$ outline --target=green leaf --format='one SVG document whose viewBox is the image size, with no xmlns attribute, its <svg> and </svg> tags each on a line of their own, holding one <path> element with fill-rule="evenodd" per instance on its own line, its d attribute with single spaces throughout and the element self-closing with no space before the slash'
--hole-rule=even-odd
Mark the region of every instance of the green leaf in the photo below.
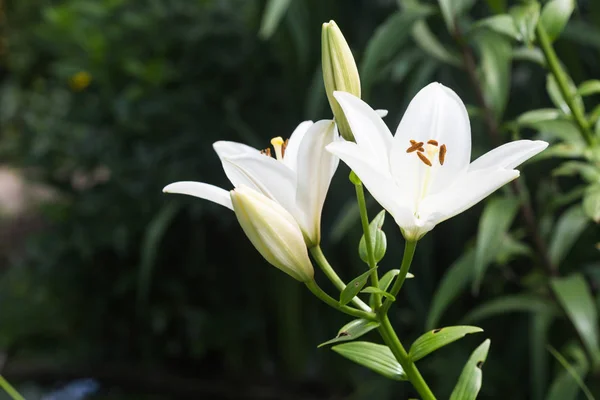
<svg viewBox="0 0 600 400">
<path fill-rule="evenodd" d="M 537 47 L 522 46 L 514 48 L 512 52 L 512 56 L 513 60 L 517 61 L 521 60 L 531 62 L 543 67 L 546 67 L 546 61 L 543 52 Z"/>
<path fill-rule="evenodd" d="M 450 400 L 475 400 L 482 385 L 482 371 L 481 369 L 487 357 L 490 345 L 490 340 L 487 339 L 473 352 L 463 369 L 458 381 L 451 395 Z"/>
<path fill-rule="evenodd" d="M 385 291 L 375 287 L 371 286 L 365 288 L 360 292 L 362 293 L 379 294 L 385 297 L 390 299 L 391 301 L 395 301 L 396 299 L 393 295 Z"/>
<path fill-rule="evenodd" d="M 585 355 L 582 349 L 578 346 L 574 346 L 570 345 L 567 351 L 570 353 L 573 362 L 569 363 L 570 368 L 561 370 L 552 383 L 547 395 L 546 400 L 577 400 L 580 389 L 580 385 L 577 382 L 583 379 L 588 372 L 589 366 Z M 566 359 L 561 355 L 562 360 L 566 361 Z M 558 361 L 562 364 L 561 360 Z"/>
<path fill-rule="evenodd" d="M 401 12 L 396 12 L 386 19 L 376 30 L 368 42 L 359 67 L 362 87 L 364 93 L 363 97 L 367 97 L 372 85 L 377 81 L 380 71 L 383 70 L 386 64 L 391 61 L 396 54 L 402 47 L 408 38 L 412 24 L 418 20 L 427 16 L 433 13 L 434 9 L 430 7 L 419 7 L 417 8 L 411 8 Z"/>
<path fill-rule="evenodd" d="M 259 32 L 259 36 L 263 39 L 267 39 L 271 37 L 274 32 L 283 18 L 290 4 L 291 0 L 268 0 L 263 16 Z"/>
<path fill-rule="evenodd" d="M 458 67 L 462 65 L 462 62 L 459 55 L 448 50 L 446 46 L 442 45 L 430 29 L 424 19 L 418 21 L 413 25 L 412 32 L 412 37 L 423 51 L 433 57 L 445 63 Z"/>
<path fill-rule="evenodd" d="M 538 22 L 540 15 L 540 5 L 536 2 L 529 2 L 531 3 L 512 7 L 510 10 L 510 15 L 512 16 L 516 30 L 517 30 L 519 39 L 529 45 L 532 43 L 535 37 L 535 28 Z"/>
<path fill-rule="evenodd" d="M 519 201 L 515 198 L 503 198 L 497 197 L 488 201 L 480 219 L 476 245 L 474 270 L 475 274 L 472 288 L 474 292 L 478 292 L 483 277 L 488 266 L 494 261 L 506 234 L 519 208 Z"/>
<path fill-rule="evenodd" d="M 374 255 L 375 261 L 377 264 L 384 257 L 387 247 L 387 241 L 385 233 L 381 229 L 385 219 L 385 210 L 382 210 L 371 222 L 369 225 L 370 239 Z M 359 256 L 365 263 L 369 263 L 367 252 L 365 236 L 363 235 L 359 244 Z"/>
<path fill-rule="evenodd" d="M 547 314 L 556 315 L 558 312 L 551 302 L 530 294 L 518 294 L 514 295 L 508 295 L 491 300 L 476 307 L 463 318 L 463 323 L 472 323 L 497 315 L 504 315 L 511 312 L 529 312 L 533 314 L 543 313 Z"/>
<path fill-rule="evenodd" d="M 570 364 L 566 358 L 555 349 L 551 346 L 548 347 L 549 352 L 556 358 L 566 371 L 572 378 L 583 392 L 588 400 L 595 400 L 593 395 L 583 381 L 581 372 L 577 370 L 574 366 Z M 562 399 L 566 399 L 568 396 L 563 395 Z"/>
<path fill-rule="evenodd" d="M 575 7 L 575 0 L 552 0 L 547 2 L 543 8 L 541 14 L 540 22 L 546 31 L 550 40 L 551 41 L 555 40 L 561 33 L 565 27 Z"/>
<path fill-rule="evenodd" d="M 473 25 L 473 29 L 487 28 L 497 33 L 505 35 L 513 39 L 519 39 L 519 32 L 517 31 L 513 17 L 507 14 L 501 14 L 490 17 L 482 19 Z"/>
<path fill-rule="evenodd" d="M 368 342 L 351 342 L 332 347 L 332 350 L 346 358 L 358 364 L 368 368 L 390 379 L 397 380 L 407 380 L 406 375 L 401 366 L 395 358 L 390 349 L 386 346 Z"/>
<path fill-rule="evenodd" d="M 475 0 L 438 0 L 439 5 L 445 22 L 448 29 L 452 34 L 455 30 L 455 20 L 463 13 L 469 10 L 475 2 Z"/>
<path fill-rule="evenodd" d="M 561 114 L 559 110 L 552 108 L 548 108 L 546 109 L 539 109 L 528 111 L 520 115 L 515 121 L 520 125 L 534 127 L 534 130 L 538 123 L 542 122 L 555 120 L 561 117 Z"/>
<path fill-rule="evenodd" d="M 543 313 L 533 313 L 530 317 L 530 323 L 528 331 L 530 354 L 530 366 L 531 396 L 532 400 L 542 400 L 547 387 L 548 365 L 548 354 L 546 350 L 546 345 L 548 338 L 549 329 L 554 318 L 554 315 Z"/>
<path fill-rule="evenodd" d="M 348 284 L 340 294 L 340 304 L 344 305 L 350 302 L 363 288 L 366 284 L 370 276 L 372 270 L 369 270 L 355 278 Z"/>
<path fill-rule="evenodd" d="M 592 294 L 583 276 L 579 274 L 575 274 L 564 278 L 553 278 L 551 282 L 551 286 L 558 300 L 577 331 L 588 353 L 597 366 L 600 361 L 600 347 L 598 327 L 598 312 L 596 308 Z"/>
<path fill-rule="evenodd" d="M 565 161 L 557 168 L 552 171 L 552 176 L 570 176 L 579 175 L 585 180 L 590 183 L 595 182 L 600 182 L 600 169 L 591 164 L 587 162 L 579 161 Z"/>
<path fill-rule="evenodd" d="M 575 205 L 570 208 L 561 215 L 554 230 L 554 233 L 550 242 L 549 251 L 550 258 L 553 264 L 560 265 L 577 240 L 588 224 L 589 220 L 584 213 L 581 205 Z"/>
<path fill-rule="evenodd" d="M 392 282 L 395 277 L 399 274 L 400 270 L 398 269 L 392 269 L 384 274 L 379 281 L 379 289 L 384 292 L 388 289 Z M 369 304 L 373 308 L 375 305 L 373 296 L 371 296 Z M 406 279 L 414 278 L 413 274 L 409 272 L 406 277 Z"/>
<path fill-rule="evenodd" d="M 584 194 L 583 203 L 583 209 L 586 215 L 596 223 L 600 223 L 600 184 L 596 184 L 591 186 L 587 188 Z"/>
<path fill-rule="evenodd" d="M 548 74 L 546 88 L 549 96 L 552 101 L 555 105 L 557 107 L 565 113 L 565 114 L 570 115 L 571 111 L 562 94 L 557 83 L 555 78 L 553 74 Z M 583 113 L 584 109 L 583 101 L 581 97 L 577 92 L 577 88 L 570 77 L 565 73 L 567 84 L 568 90 L 573 100 L 574 105 Z"/>
<path fill-rule="evenodd" d="M 375 321 L 371 321 L 364 319 L 356 319 L 343 326 L 338 332 L 336 337 L 319 345 L 318 348 L 328 345 L 340 342 L 352 341 L 377 328 L 380 324 Z"/>
<path fill-rule="evenodd" d="M 483 78 L 483 87 L 487 102 L 493 110 L 497 118 L 501 117 L 504 111 L 508 98 L 510 83 L 510 74 L 512 46 L 509 39 L 502 35 L 489 31 L 482 31 L 476 37 L 476 42 L 481 55 L 481 71 Z"/>
<path fill-rule="evenodd" d="M 577 93 L 582 96 L 587 96 L 600 93 L 600 80 L 589 80 L 580 84 L 577 90 Z"/>
<path fill-rule="evenodd" d="M 449 344 L 469 334 L 484 331 L 481 328 L 473 326 L 451 326 L 432 330 L 420 336 L 411 346 L 409 352 L 409 356 L 413 361 L 417 361 L 440 348 Z"/>
<path fill-rule="evenodd" d="M 451 265 L 442 279 L 440 284 L 434 294 L 426 323 L 426 329 L 431 330 L 437 325 L 441 317 L 450 304 L 467 286 L 473 275 L 473 269 L 475 254 L 474 249 L 469 249 L 458 259 Z"/>
</svg>

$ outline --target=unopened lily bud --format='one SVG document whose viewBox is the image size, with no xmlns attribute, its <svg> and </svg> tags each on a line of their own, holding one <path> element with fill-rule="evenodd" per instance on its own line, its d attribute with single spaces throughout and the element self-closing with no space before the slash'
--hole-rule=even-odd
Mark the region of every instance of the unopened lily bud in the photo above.
<svg viewBox="0 0 600 400">
<path fill-rule="evenodd" d="M 314 270 L 308 254 L 302 232 L 293 216 L 280 205 L 262 194 L 245 186 L 241 186 L 230 192 L 231 199 L 234 211 L 243 230 L 254 246 L 269 263 L 301 282 L 312 280 L 314 276 Z"/>
<path fill-rule="evenodd" d="M 346 118 L 340 106 L 333 95 L 334 91 L 339 91 L 348 92 L 360 98 L 361 93 L 359 76 L 356 64 L 351 51 L 342 33 L 336 24 L 333 20 L 323 24 L 322 31 L 322 67 L 324 83 L 328 100 L 340 133 L 345 140 L 354 141 L 354 137 L 351 131 Z"/>
</svg>

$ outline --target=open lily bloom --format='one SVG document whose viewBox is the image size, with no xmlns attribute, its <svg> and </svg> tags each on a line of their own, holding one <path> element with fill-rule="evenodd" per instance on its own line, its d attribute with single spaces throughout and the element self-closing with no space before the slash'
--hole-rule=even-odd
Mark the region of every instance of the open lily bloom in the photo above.
<svg viewBox="0 0 600 400">
<path fill-rule="evenodd" d="M 470 163 L 471 151 L 471 135 L 469 118 L 464 104 L 454 91 L 438 83 L 432 83 L 421 90 L 411 101 L 394 136 L 374 110 L 356 96 L 342 92 L 335 92 L 335 96 L 344 111 L 357 143 L 339 142 L 328 145 L 327 149 L 344 161 L 359 177 L 372 195 L 393 217 L 408 240 L 417 240 L 439 223 L 468 209 L 499 188 L 520 175 L 514 168 L 545 149 L 548 144 L 543 141 L 519 140 L 500 146 Z"/>
<path fill-rule="evenodd" d="M 278 203 L 293 216 L 302 230 L 306 243 L 309 247 L 318 244 L 320 240 L 320 223 L 322 207 L 332 178 L 339 162 L 338 158 L 325 150 L 327 145 L 337 140 L 338 135 L 332 120 L 322 120 L 313 124 L 311 120 L 302 122 L 294 131 L 287 142 L 278 137 L 271 140 L 276 157 L 272 157 L 270 149 L 260 151 L 244 144 L 219 140 L 213 146 L 221 161 L 226 175 L 236 189 L 243 185 L 262 194 Z M 215 186 L 203 183 L 186 181 L 173 183 L 164 188 L 163 192 L 186 194 L 210 200 L 233 210 L 228 191 Z"/>
</svg>

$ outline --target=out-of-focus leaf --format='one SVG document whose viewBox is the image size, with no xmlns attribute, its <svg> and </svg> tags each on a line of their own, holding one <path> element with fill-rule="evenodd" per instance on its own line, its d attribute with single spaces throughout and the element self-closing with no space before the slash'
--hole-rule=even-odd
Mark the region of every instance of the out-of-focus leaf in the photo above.
<svg viewBox="0 0 600 400">
<path fill-rule="evenodd" d="M 550 121 L 555 120 L 561 117 L 561 114 L 559 110 L 551 108 L 546 109 L 541 109 L 531 110 L 524 113 L 519 116 L 516 120 L 518 124 L 526 126 L 531 126 L 535 127 L 538 123 L 546 121 Z"/>
<path fill-rule="evenodd" d="M 595 24 L 586 22 L 582 19 L 572 19 L 566 26 L 562 36 L 575 42 L 582 45 L 586 45 L 600 50 L 600 29 Z"/>
<path fill-rule="evenodd" d="M 322 115 L 322 111 L 325 107 L 326 99 L 325 89 L 323 84 L 322 69 L 320 64 L 316 69 L 307 91 L 306 100 L 304 104 L 305 116 L 307 119 L 314 120 L 318 119 Z M 352 201 L 351 203 L 354 207 L 358 207 L 356 201 Z"/>
<path fill-rule="evenodd" d="M 566 161 L 557 168 L 553 170 L 552 175 L 555 176 L 571 176 L 579 174 L 586 181 L 591 183 L 596 182 L 600 182 L 600 169 L 589 163 L 581 161 Z"/>
<path fill-rule="evenodd" d="M 476 245 L 473 286 L 472 288 L 474 292 L 478 292 L 482 280 L 488 265 L 494 261 L 501 244 L 519 208 L 519 200 L 515 198 L 496 197 L 488 201 L 480 219 Z"/>
<path fill-rule="evenodd" d="M 534 314 L 539 313 L 543 313 L 551 315 L 557 315 L 557 310 L 550 302 L 533 295 L 527 294 L 517 294 L 515 295 L 508 295 L 496 298 L 480 305 L 467 314 L 462 321 L 464 323 L 473 323 L 481 320 L 487 318 L 512 312 L 529 312 Z"/>
<path fill-rule="evenodd" d="M 407 380 L 406 375 L 401 366 L 395 358 L 390 349 L 386 346 L 368 342 L 350 342 L 332 347 L 332 350 L 354 362 L 370 369 L 390 379 L 397 380 Z"/>
<path fill-rule="evenodd" d="M 528 45 L 534 40 L 535 34 L 535 30 L 540 14 L 540 6 L 538 2 L 534 1 L 523 5 L 513 6 L 510 10 L 510 14 L 514 20 L 514 24 L 518 33 L 519 39 Z"/>
<path fill-rule="evenodd" d="M 487 357 L 491 341 L 487 339 L 473 352 L 463 369 L 458 381 L 451 395 L 450 400 L 475 400 L 482 385 L 482 371 L 481 369 Z"/>
<path fill-rule="evenodd" d="M 426 329 L 431 330 L 438 324 L 440 319 L 444 312 L 450 304 L 467 286 L 473 275 L 473 268 L 475 257 L 475 253 L 474 249 L 469 249 L 458 259 L 451 265 L 442 279 L 440 284 L 435 292 L 428 315 L 426 323 Z"/>
<path fill-rule="evenodd" d="M 579 386 L 577 383 L 577 379 L 573 378 L 572 372 L 575 372 L 581 380 L 587 374 L 589 367 L 585 354 L 579 345 L 569 345 L 566 351 L 572 360 L 570 364 L 572 368 L 570 371 L 563 369 L 560 371 L 552 383 L 545 400 L 575 400 L 579 392 Z"/>
<path fill-rule="evenodd" d="M 483 78 L 484 93 L 486 97 L 486 101 L 493 110 L 497 118 L 501 117 L 504 111 L 508 98 L 510 83 L 510 76 L 511 56 L 512 48 L 509 39 L 502 35 L 488 31 L 482 31 L 476 36 L 476 40 L 481 56 L 481 70 Z"/>
<path fill-rule="evenodd" d="M 560 35 L 567 23 L 575 7 L 575 0 L 551 0 L 545 4 L 542 10 L 540 22 L 546 31 L 550 40 L 553 41 Z"/>
<path fill-rule="evenodd" d="M 290 4 L 289 11 L 286 16 L 286 23 L 289 28 L 290 35 L 295 46 L 300 71 L 305 72 L 308 67 L 309 56 L 311 44 L 309 38 L 311 37 L 309 31 L 311 26 L 308 21 L 308 12 L 305 3 L 300 1 L 295 1 Z"/>
<path fill-rule="evenodd" d="M 584 194 L 583 203 L 583 209 L 586 215 L 596 223 L 600 223 L 600 184 L 596 184 L 591 186 L 587 188 Z"/>
<path fill-rule="evenodd" d="M 562 365 L 566 372 L 570 375 L 572 379 L 583 392 L 588 400 L 596 400 L 592 394 L 589 389 L 585 384 L 582 378 L 582 371 L 581 364 L 578 364 L 579 368 L 570 364 L 566 358 L 555 349 L 551 346 L 547 346 L 549 351 L 557 360 Z M 567 399 L 571 396 L 561 393 L 561 399 Z"/>
<path fill-rule="evenodd" d="M 442 328 L 435 329 L 424 334 L 417 338 L 410 348 L 409 352 L 409 356 L 413 361 L 417 361 L 440 348 L 462 338 L 468 334 L 482 332 L 483 329 L 473 326 L 451 326 Z"/>
<path fill-rule="evenodd" d="M 384 257 L 387 247 L 387 241 L 385 233 L 381 230 L 385 219 L 385 210 L 382 210 L 371 222 L 369 225 L 370 240 L 376 264 Z M 364 233 L 359 243 L 359 256 L 365 263 L 369 263 Z"/>
<path fill-rule="evenodd" d="M 571 111 L 562 94 L 556 81 L 556 80 L 552 74 L 548 74 L 546 88 L 549 96 L 552 101 L 555 105 L 557 107 L 565 113 L 565 114 L 570 115 Z M 577 92 L 577 88 L 569 76 L 566 73 L 565 75 L 567 79 L 567 84 L 569 92 L 573 100 L 574 105 L 583 113 L 584 109 L 583 101 L 581 97 Z"/>
<path fill-rule="evenodd" d="M 456 66 L 461 66 L 462 63 L 459 55 L 451 51 L 446 47 L 440 43 L 438 39 L 429 28 L 425 20 L 422 19 L 414 23 L 412 30 L 412 36 L 415 41 L 424 52 L 444 63 Z"/>
<path fill-rule="evenodd" d="M 380 324 L 375 321 L 371 321 L 364 319 L 356 319 L 343 326 L 338 332 L 335 338 L 320 344 L 319 348 L 324 346 L 340 342 L 351 341 L 356 339 L 371 331 L 372 330 L 378 328 Z"/>
<path fill-rule="evenodd" d="M 259 36 L 263 39 L 267 39 L 271 37 L 274 32 L 283 18 L 287 10 L 290 5 L 291 0 L 267 0 L 266 7 L 263 16 L 259 32 Z"/>
<path fill-rule="evenodd" d="M 553 236 L 550 243 L 549 250 L 551 262 L 556 265 L 560 265 L 579 237 L 586 227 L 589 221 L 583 211 L 581 205 L 575 205 L 570 208 L 560 216 L 556 225 Z"/>
<path fill-rule="evenodd" d="M 371 86 L 378 79 L 378 73 L 394 56 L 405 43 L 409 35 L 412 24 L 432 13 L 435 9 L 428 7 L 420 7 L 415 9 L 412 8 L 405 11 L 395 13 L 385 20 L 376 30 L 369 40 L 363 57 L 360 64 L 360 73 L 363 93 L 369 93 Z"/>
<path fill-rule="evenodd" d="M 344 289 L 340 294 L 340 299 L 339 301 L 341 305 L 344 305 L 351 301 L 363 288 L 366 284 L 369 277 L 371 273 L 371 270 L 360 275 L 352 280 Z"/>
<path fill-rule="evenodd" d="M 516 28 L 514 22 L 513 17 L 507 14 L 501 14 L 499 15 L 495 15 L 491 17 L 485 18 L 478 21 L 474 24 L 472 29 L 487 28 L 497 33 L 505 35 L 513 39 L 519 39 L 519 33 Z"/>
<path fill-rule="evenodd" d="M 496 262 L 501 265 L 505 265 L 514 259 L 520 256 L 531 256 L 532 252 L 531 248 L 525 243 L 520 241 L 515 238 L 510 234 L 505 234 L 503 237 L 500 245 L 496 255 Z"/>
<path fill-rule="evenodd" d="M 544 67 L 546 66 L 546 61 L 542 51 L 537 47 L 522 46 L 522 47 L 513 48 L 512 55 L 513 60 L 520 60 L 532 62 L 541 66 Z"/>
<path fill-rule="evenodd" d="M 589 80 L 580 84 L 577 90 L 577 93 L 582 96 L 587 96 L 600 93 L 600 80 Z"/>
<path fill-rule="evenodd" d="M 475 0 L 438 0 L 439 5 L 444 19 L 447 27 L 451 33 L 455 31 L 455 23 L 456 19 L 471 8 L 475 2 Z"/>
<path fill-rule="evenodd" d="M 583 276 L 579 274 L 574 274 L 564 278 L 553 278 L 551 282 L 551 286 L 558 300 L 577 331 L 589 355 L 596 365 L 600 362 L 600 348 L 598 322 L 598 312 L 596 308 L 592 294 Z"/>
<path fill-rule="evenodd" d="M 533 400 L 542 400 L 546 391 L 548 370 L 548 355 L 546 349 L 548 338 L 548 330 L 555 316 L 552 314 L 540 312 L 530 314 L 530 328 L 528 333 L 529 337 L 530 355 L 531 396 Z"/>
</svg>

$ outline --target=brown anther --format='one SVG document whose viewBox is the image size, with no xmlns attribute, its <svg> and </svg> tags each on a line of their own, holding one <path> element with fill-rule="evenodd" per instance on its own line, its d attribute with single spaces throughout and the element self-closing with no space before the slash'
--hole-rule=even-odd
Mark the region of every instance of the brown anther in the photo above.
<svg viewBox="0 0 600 400">
<path fill-rule="evenodd" d="M 410 142 L 411 145 L 413 145 L 417 142 L 416 141 L 411 139 Z"/>
<path fill-rule="evenodd" d="M 424 152 L 424 149 L 421 147 L 417 149 L 417 151 L 422 152 Z"/>
<path fill-rule="evenodd" d="M 443 165 L 444 163 L 445 157 L 447 150 L 446 145 L 444 144 L 440 147 L 439 154 L 439 159 L 440 165 Z"/>
<path fill-rule="evenodd" d="M 289 138 L 287 139 L 286 139 L 282 145 L 281 149 L 282 157 L 282 159 L 285 155 L 285 152 L 289 142 Z"/>
<path fill-rule="evenodd" d="M 266 149 L 260 151 L 260 154 L 266 155 L 267 157 L 271 157 L 271 150 L 270 148 L 266 148 Z"/>
<path fill-rule="evenodd" d="M 416 153 L 422 162 L 431 167 L 432 165 L 432 164 L 428 158 L 423 154 L 419 152 Z"/>
<path fill-rule="evenodd" d="M 414 142 L 416 143 L 412 143 L 410 147 L 405 151 L 408 153 L 410 153 L 416 151 L 423 146 L 423 142 Z"/>
<path fill-rule="evenodd" d="M 438 142 L 437 141 L 432 139 L 433 140 L 430 140 L 426 143 L 436 146 L 438 146 Z"/>
</svg>

